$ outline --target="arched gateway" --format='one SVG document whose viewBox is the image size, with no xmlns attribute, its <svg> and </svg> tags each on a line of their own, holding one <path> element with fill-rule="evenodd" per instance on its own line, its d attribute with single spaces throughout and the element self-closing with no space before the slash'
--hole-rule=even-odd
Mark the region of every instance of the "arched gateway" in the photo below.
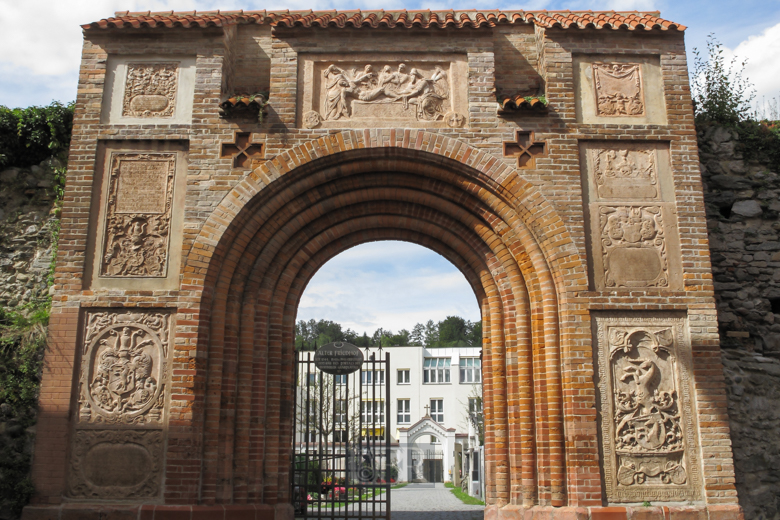
<svg viewBox="0 0 780 520">
<path fill-rule="evenodd" d="M 611 514 L 665 518 L 663 508 L 707 512 L 710 519 L 737 517 L 701 191 L 680 27 L 650 15 L 444 12 L 330 13 L 123 14 L 85 27 L 84 54 L 63 221 L 34 467 L 36 496 L 26 518 L 83 517 L 104 509 L 141 518 L 289 518 L 295 323 L 299 299 L 310 278 L 329 259 L 350 247 L 374 240 L 403 240 L 426 246 L 450 260 L 468 279 L 482 308 L 487 515 L 520 518 L 526 511 L 555 518 L 605 518 Z M 264 120 L 257 120 L 266 96 L 226 99 L 236 92 L 256 92 L 270 89 Z M 494 97 L 514 89 L 522 96 Z"/>
</svg>

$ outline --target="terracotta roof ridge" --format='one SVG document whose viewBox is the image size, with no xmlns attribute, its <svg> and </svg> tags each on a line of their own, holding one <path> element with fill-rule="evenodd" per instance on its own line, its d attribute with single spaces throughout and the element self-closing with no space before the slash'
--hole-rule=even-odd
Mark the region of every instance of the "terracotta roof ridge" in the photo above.
<svg viewBox="0 0 780 520">
<path fill-rule="evenodd" d="M 118 11 L 113 16 L 89 24 L 81 25 L 83 29 L 183 27 L 219 27 L 227 25 L 248 23 L 265 24 L 280 27 L 366 27 L 443 28 L 447 27 L 466 28 L 494 27 L 504 24 L 533 24 L 545 28 L 589 28 L 604 29 L 651 30 L 655 29 L 684 31 L 687 27 L 661 18 L 659 11 L 641 11 L 543 10 L 457 9 L 383 10 L 379 9 L 321 10 L 267 10 L 147 11 L 140 12 Z"/>
</svg>

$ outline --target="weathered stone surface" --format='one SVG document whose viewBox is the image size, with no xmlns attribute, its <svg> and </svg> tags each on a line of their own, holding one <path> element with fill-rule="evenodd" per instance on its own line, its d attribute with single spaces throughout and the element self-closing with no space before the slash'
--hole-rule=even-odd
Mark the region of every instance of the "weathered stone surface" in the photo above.
<svg viewBox="0 0 780 520">
<path fill-rule="evenodd" d="M 755 200 L 744 200 L 735 202 L 732 207 L 732 213 L 743 216 L 748 217 L 756 217 L 761 215 L 763 211 L 759 202 Z"/>
<path fill-rule="evenodd" d="M 777 219 L 778 209 L 763 201 L 775 201 L 780 193 L 780 176 L 759 164 L 744 164 L 736 155 L 738 134 L 733 130 L 710 126 L 699 133 L 699 147 L 704 169 L 705 195 L 721 342 L 728 396 L 737 487 L 746 518 L 780 519 L 780 413 L 774 403 L 780 400 L 780 279 L 777 275 L 780 264 L 780 239 Z M 731 167 L 728 174 L 711 175 L 724 170 L 722 166 L 738 163 L 740 167 Z"/>
</svg>

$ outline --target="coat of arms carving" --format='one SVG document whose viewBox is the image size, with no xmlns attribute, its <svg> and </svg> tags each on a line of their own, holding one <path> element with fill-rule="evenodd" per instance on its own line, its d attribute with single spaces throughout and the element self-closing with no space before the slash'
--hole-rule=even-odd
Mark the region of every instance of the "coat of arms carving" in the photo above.
<svg viewBox="0 0 780 520">
<path fill-rule="evenodd" d="M 116 312 L 105 311 L 87 313 L 80 385 L 80 423 L 160 424 L 164 407 L 170 325 L 170 314 L 159 312 Z"/>
<path fill-rule="evenodd" d="M 603 441 L 605 452 L 605 474 L 609 501 L 677 500 L 690 499 L 698 495 L 699 472 L 695 452 L 695 438 L 687 376 L 689 352 L 682 330 L 683 320 L 597 318 L 599 329 L 599 363 Z"/>
<path fill-rule="evenodd" d="M 176 153 L 117 153 L 112 155 L 106 208 L 105 233 L 100 271 L 100 277 L 165 277 L 167 273 L 171 210 L 176 160 Z"/>
<path fill-rule="evenodd" d="M 174 115 L 179 68 L 178 63 L 131 63 L 127 63 L 127 72 L 122 109 L 122 116 L 143 118 L 170 117 Z"/>
<path fill-rule="evenodd" d="M 667 287 L 669 283 L 669 269 L 667 255 L 667 247 L 661 206 L 601 206 L 599 210 L 599 219 L 601 250 L 603 257 L 604 278 L 606 287 Z"/>
</svg>

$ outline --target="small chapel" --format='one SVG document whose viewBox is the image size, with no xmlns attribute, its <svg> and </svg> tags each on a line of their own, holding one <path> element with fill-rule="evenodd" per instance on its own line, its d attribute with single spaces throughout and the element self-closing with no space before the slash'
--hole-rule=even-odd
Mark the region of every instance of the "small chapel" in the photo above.
<svg viewBox="0 0 780 520">
<path fill-rule="evenodd" d="M 314 273 L 335 255 L 367 241 L 398 240 L 418 244 L 442 255 L 461 271 L 476 295 L 482 314 L 481 380 L 483 393 L 485 518 L 491 520 L 742 519 L 736 489 L 683 25 L 663 19 L 658 12 L 375 10 L 341 11 L 122 12 L 83 26 L 83 47 L 33 463 L 34 498 L 22 515 L 27 520 L 87 518 L 292 520 L 294 516 L 295 322 L 300 297 Z"/>
</svg>

